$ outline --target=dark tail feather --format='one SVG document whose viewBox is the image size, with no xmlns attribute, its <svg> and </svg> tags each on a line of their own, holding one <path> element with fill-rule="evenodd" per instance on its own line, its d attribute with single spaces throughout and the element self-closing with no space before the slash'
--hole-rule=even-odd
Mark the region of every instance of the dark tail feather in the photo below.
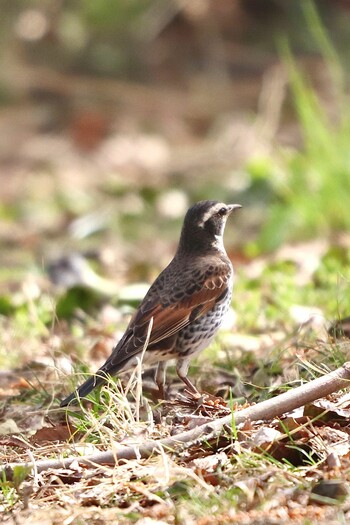
<svg viewBox="0 0 350 525">
<path fill-rule="evenodd" d="M 79 398 L 84 398 L 88 394 L 96 387 L 103 384 L 107 381 L 107 376 L 103 372 L 99 372 L 99 375 L 93 375 L 88 379 L 76 390 L 66 398 L 60 403 L 60 407 L 64 407 L 70 404 L 77 404 Z"/>
</svg>

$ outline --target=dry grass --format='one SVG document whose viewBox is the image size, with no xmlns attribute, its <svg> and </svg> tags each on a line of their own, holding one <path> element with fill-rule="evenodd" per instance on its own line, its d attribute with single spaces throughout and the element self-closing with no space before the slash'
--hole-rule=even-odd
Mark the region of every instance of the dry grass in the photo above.
<svg viewBox="0 0 350 525">
<path fill-rule="evenodd" d="M 56 402 L 48 402 L 41 392 L 57 388 L 56 370 L 43 369 L 29 380 L 32 386 L 17 384 L 19 395 L 14 396 L 16 385 L 12 385 L 3 397 L 3 422 L 13 421 L 18 430 L 1 437 L 1 463 L 31 461 L 76 455 L 77 460 L 67 469 L 35 471 L 27 478 L 24 471 L 18 471 L 12 480 L 2 479 L 1 506 L 5 523 L 94 523 L 152 523 L 201 524 L 311 522 L 327 523 L 337 513 L 347 519 L 347 488 L 350 481 L 348 410 L 348 398 L 343 398 L 339 407 L 339 396 L 333 396 L 327 408 L 321 407 L 316 415 L 317 405 L 286 417 L 281 421 L 259 422 L 232 429 L 234 439 L 224 435 L 214 442 L 199 445 L 195 443 L 179 452 L 163 450 L 148 459 L 119 462 L 115 467 L 99 465 L 86 466 L 79 463 L 79 457 L 101 450 L 173 435 L 219 416 L 224 409 L 222 403 L 217 410 L 208 411 L 208 407 L 193 404 L 182 396 L 162 405 L 144 397 L 148 386 L 141 392 L 139 378 L 140 370 L 136 369 L 124 386 L 119 380 L 103 388 L 101 394 L 94 394 L 89 403 L 68 411 L 55 408 Z M 285 364 L 290 366 L 291 347 L 285 355 Z M 316 372 L 316 365 L 310 363 L 310 370 Z"/>
</svg>

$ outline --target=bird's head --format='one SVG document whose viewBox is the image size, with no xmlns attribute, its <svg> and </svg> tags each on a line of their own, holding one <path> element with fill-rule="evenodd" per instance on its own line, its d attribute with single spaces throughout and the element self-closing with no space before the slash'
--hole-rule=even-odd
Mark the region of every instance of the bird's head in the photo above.
<svg viewBox="0 0 350 525">
<path fill-rule="evenodd" d="M 179 248 L 186 251 L 201 251 L 207 249 L 216 249 L 223 250 L 223 235 L 226 222 L 229 215 L 236 209 L 242 208 L 240 204 L 227 204 L 217 201 L 200 201 L 190 207 L 185 216 L 184 222 L 181 235 Z"/>
</svg>

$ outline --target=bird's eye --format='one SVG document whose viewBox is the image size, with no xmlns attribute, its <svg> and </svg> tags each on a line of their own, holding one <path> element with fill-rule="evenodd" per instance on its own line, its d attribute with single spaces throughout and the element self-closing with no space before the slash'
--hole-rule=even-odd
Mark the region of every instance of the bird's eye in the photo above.
<svg viewBox="0 0 350 525">
<path fill-rule="evenodd" d="M 223 207 L 224 208 L 221 208 L 218 212 L 217 211 L 218 215 L 222 216 L 226 215 L 227 211 L 227 209 Z"/>
</svg>

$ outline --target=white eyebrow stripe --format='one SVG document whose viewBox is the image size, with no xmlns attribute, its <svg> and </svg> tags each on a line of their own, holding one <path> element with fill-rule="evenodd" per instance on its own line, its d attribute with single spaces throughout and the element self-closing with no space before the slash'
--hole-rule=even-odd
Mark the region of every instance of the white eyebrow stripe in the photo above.
<svg viewBox="0 0 350 525">
<path fill-rule="evenodd" d="M 202 226 L 203 226 L 206 221 L 211 217 L 213 216 L 216 211 L 219 211 L 223 205 L 221 204 L 219 204 L 214 207 L 213 207 L 204 214 L 202 219 L 199 224 Z"/>
<path fill-rule="evenodd" d="M 203 216 L 203 219 L 202 220 L 204 224 L 213 214 L 213 209 L 210 209 L 210 210 L 206 212 Z"/>
</svg>

